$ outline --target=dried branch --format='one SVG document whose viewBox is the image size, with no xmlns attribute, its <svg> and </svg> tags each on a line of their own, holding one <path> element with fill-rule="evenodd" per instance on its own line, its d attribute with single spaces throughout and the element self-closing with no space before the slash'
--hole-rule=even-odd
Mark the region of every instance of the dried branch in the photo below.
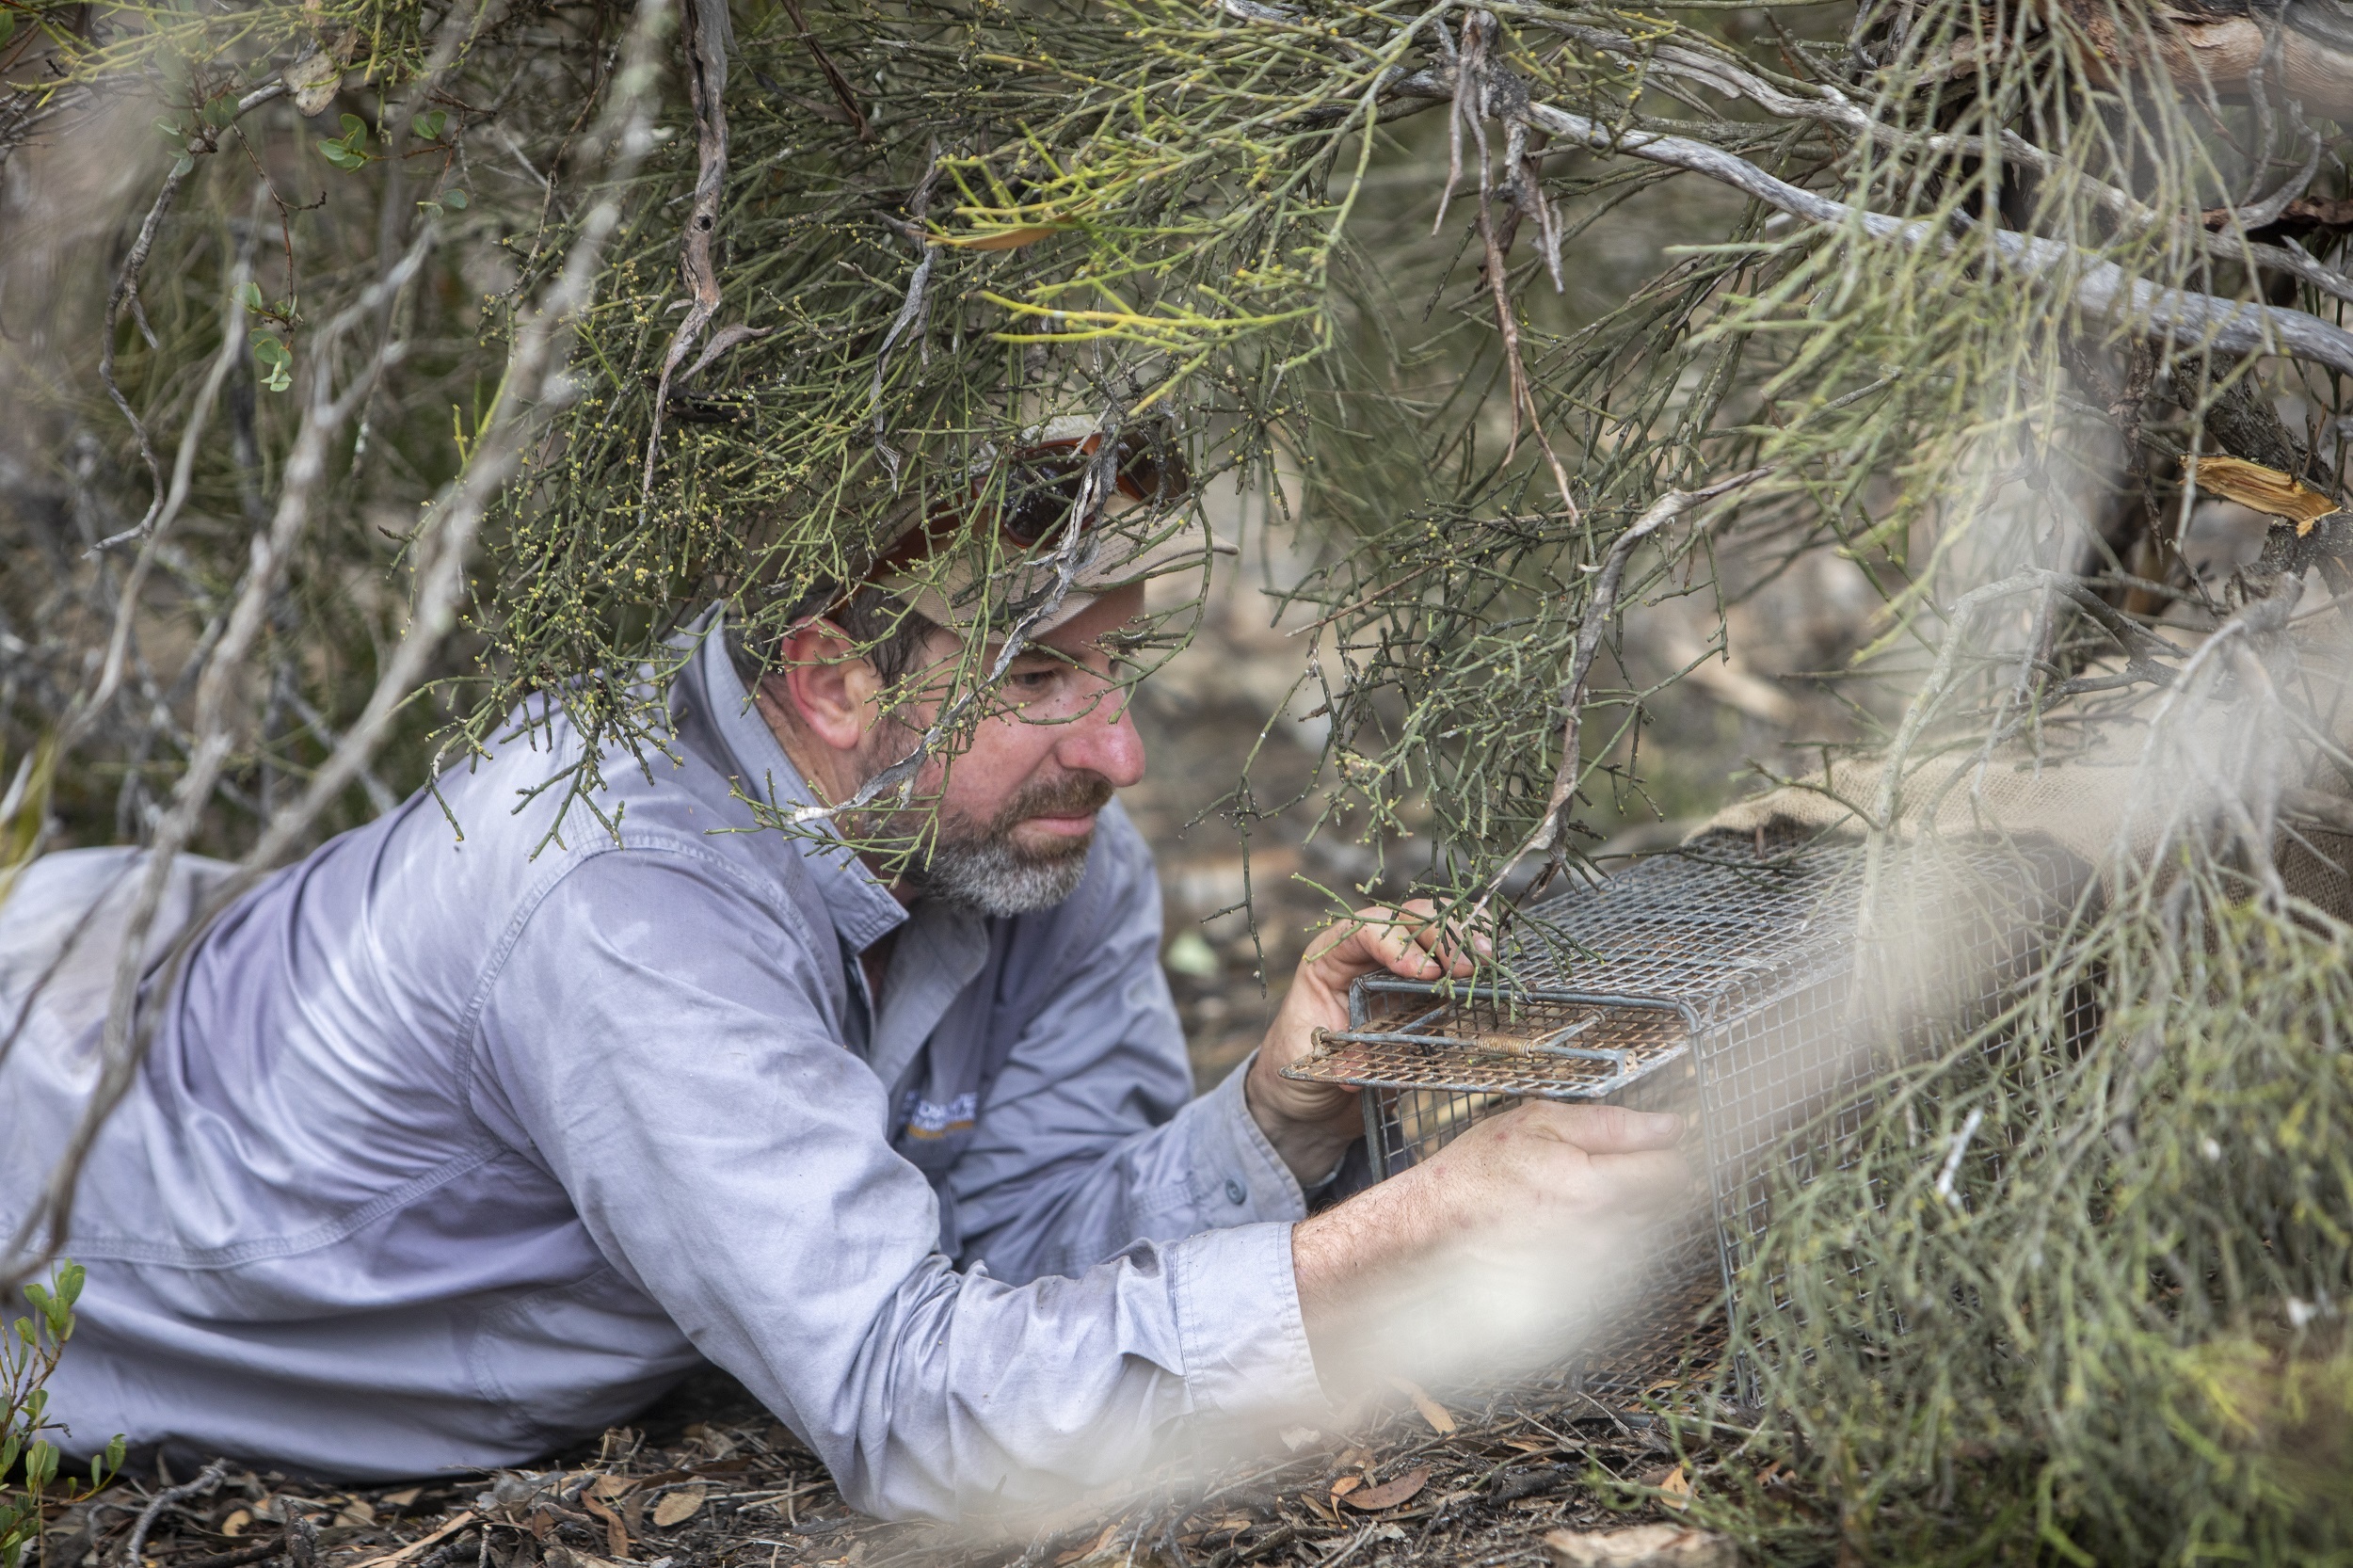
<svg viewBox="0 0 2353 1568">
<path fill-rule="evenodd" d="M 2259 99 L 2267 56 L 2275 59 L 2279 88 L 2318 113 L 2336 119 L 2353 118 L 2353 25 L 2343 7 L 2329 0 L 2278 0 L 2278 4 L 2251 5 L 2243 0 L 2181 0 L 2169 7 L 2122 9 L 2105 0 L 2062 0 L 2082 32 L 2121 73 L 2155 67 L 2169 76 L 2174 85 L 2192 94 L 2236 93 Z M 2138 24 L 2141 30 L 2128 34 L 2120 24 Z"/>
<path fill-rule="evenodd" d="M 655 392 L 645 457 L 639 521 L 650 507 L 659 444 L 673 376 L 723 303 L 714 257 L 728 170 L 728 132 L 724 98 L 731 35 L 725 0 L 682 0 L 681 40 L 690 101 L 697 136 L 698 175 L 681 245 L 680 269 L 690 294 L 690 305 L 664 352 Z"/>
<path fill-rule="evenodd" d="M 1987 150 L 1982 137 L 1906 132 L 1852 101 L 1833 86 L 1772 79 L 1747 62 L 1683 45 L 1638 42 L 1625 34 L 1564 19 L 1549 8 L 1497 5 L 1499 13 L 1517 16 L 1657 75 L 1690 81 L 1731 99 L 1748 102 L 1773 117 L 1831 126 L 1883 150 L 1932 160 L 1983 156 Z M 2310 139 L 2306 169 L 2257 207 L 2219 209 L 2213 213 L 2169 214 L 2145 204 L 2120 187 L 2096 180 L 2082 168 L 2082 160 L 2048 151 L 2008 126 L 1993 137 L 2000 153 L 2043 174 L 2062 174 L 2080 191 L 2137 232 L 2163 232 L 2218 262 L 2246 264 L 2286 274 L 2334 298 L 2353 303 L 2353 282 L 2292 244 L 2255 243 L 2245 236 L 2276 221 L 2309 184 L 2318 167 L 2319 139 Z M 1417 84 L 1400 82 L 1397 92 L 1416 91 Z"/>
<path fill-rule="evenodd" d="M 206 1495 L 216 1488 L 227 1473 L 227 1461 L 215 1460 L 189 1481 L 156 1494 L 141 1512 L 120 1554 L 120 1561 L 134 1568 L 141 1563 L 141 1553 L 150 1532 L 166 1511 L 194 1497 Z"/>
<path fill-rule="evenodd" d="M 874 139 L 872 127 L 848 80 L 808 28 L 800 0 L 784 0 L 785 9 L 792 19 L 801 40 L 820 70 L 858 139 L 866 143 Z"/>
<path fill-rule="evenodd" d="M 1770 471 L 1758 468 L 1692 491 L 1669 490 L 1616 538 L 1606 555 L 1579 625 L 1571 664 L 1558 703 L 1564 726 L 1560 759 L 1543 815 L 1529 835 L 1497 870 L 1468 916 L 1472 926 L 1482 923 L 1488 905 L 1515 869 L 1533 855 L 1556 856 L 1566 840 L 1570 810 L 1584 772 L 1581 740 L 1581 722 L 1591 667 L 1618 613 L 1617 602 L 1627 563 L 1638 547 L 1699 504 L 1744 487 L 1765 476 Z"/>
</svg>

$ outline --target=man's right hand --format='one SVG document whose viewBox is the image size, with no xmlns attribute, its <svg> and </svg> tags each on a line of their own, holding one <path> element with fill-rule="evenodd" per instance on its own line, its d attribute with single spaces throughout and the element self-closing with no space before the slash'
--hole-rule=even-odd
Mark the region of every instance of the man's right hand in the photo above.
<svg viewBox="0 0 2353 1568">
<path fill-rule="evenodd" d="M 1321 1377 L 1332 1393 L 1385 1373 L 1439 1375 L 1444 1368 L 1418 1364 L 1429 1354 L 1486 1364 L 1535 1348 L 1530 1341 L 1574 1334 L 1644 1260 L 1638 1248 L 1641 1235 L 1693 1196 L 1690 1166 L 1673 1149 L 1683 1132 L 1681 1118 L 1604 1106 L 1530 1102 L 1470 1127 L 1429 1160 L 1294 1227 L 1294 1269 L 1306 1331 Z"/>
</svg>

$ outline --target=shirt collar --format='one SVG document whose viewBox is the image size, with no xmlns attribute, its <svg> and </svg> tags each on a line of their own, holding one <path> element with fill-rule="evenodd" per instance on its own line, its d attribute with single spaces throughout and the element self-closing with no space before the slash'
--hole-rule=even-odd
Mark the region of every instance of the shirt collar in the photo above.
<svg viewBox="0 0 2353 1568">
<path fill-rule="evenodd" d="M 814 795 L 755 706 L 728 654 L 722 611 L 715 605 L 682 634 L 695 648 L 677 679 L 688 702 L 700 708 L 728 756 L 718 760 L 743 793 L 780 812 L 817 803 Z M 831 823 L 822 819 L 796 843 L 840 938 L 852 952 L 862 952 L 906 921 L 907 911 L 851 849 L 833 840 Z"/>
</svg>

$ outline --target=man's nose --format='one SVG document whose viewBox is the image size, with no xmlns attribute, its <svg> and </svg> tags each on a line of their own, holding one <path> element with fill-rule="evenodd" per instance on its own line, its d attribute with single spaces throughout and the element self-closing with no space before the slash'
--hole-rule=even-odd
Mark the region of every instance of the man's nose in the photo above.
<svg viewBox="0 0 2353 1568">
<path fill-rule="evenodd" d="M 1129 712 L 1129 689 L 1107 680 L 1100 687 L 1084 712 L 1064 728 L 1065 732 L 1056 749 L 1057 759 L 1067 769 L 1097 773 L 1118 789 L 1139 782 L 1145 774 L 1145 751 Z"/>
</svg>

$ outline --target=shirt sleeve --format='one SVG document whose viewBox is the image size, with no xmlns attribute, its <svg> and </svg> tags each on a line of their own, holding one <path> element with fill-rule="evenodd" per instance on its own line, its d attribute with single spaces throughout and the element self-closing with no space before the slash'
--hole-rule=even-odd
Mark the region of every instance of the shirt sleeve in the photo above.
<svg viewBox="0 0 2353 1568">
<path fill-rule="evenodd" d="M 1143 1240 L 1075 1275 L 1019 1283 L 956 1270 L 936 1251 L 937 1203 L 924 1176 L 888 1147 L 885 1089 L 838 1041 L 813 933 L 716 860 L 687 846 L 644 845 L 596 855 L 564 876 L 525 923 L 486 994 L 479 1029 L 490 1112 L 562 1182 L 597 1247 L 712 1360 L 732 1373 L 820 1454 L 853 1505 L 886 1517 L 966 1516 L 1051 1501 L 1133 1474 L 1166 1438 L 1216 1426 L 1263 1427 L 1321 1404 L 1298 1308 L 1286 1224 L 1253 1224 L 1177 1240 Z"/>
<path fill-rule="evenodd" d="M 1190 1077 L 1182 1037 L 1160 963 L 1161 904 L 1147 849 L 1130 825 L 1106 814 L 1102 895 L 1070 916 L 1067 939 L 1084 948 L 1083 960 L 1053 964 L 1054 989 L 1027 1023 L 979 1106 L 974 1135 L 948 1179 L 966 1256 L 1008 1280 L 1075 1274 L 1139 1240 L 1169 1241 L 1225 1227 L 1304 1219 L 1307 1208 L 1299 1185 L 1247 1111 L 1242 1092 L 1248 1061 L 1208 1094 L 1187 1103 Z"/>
</svg>

